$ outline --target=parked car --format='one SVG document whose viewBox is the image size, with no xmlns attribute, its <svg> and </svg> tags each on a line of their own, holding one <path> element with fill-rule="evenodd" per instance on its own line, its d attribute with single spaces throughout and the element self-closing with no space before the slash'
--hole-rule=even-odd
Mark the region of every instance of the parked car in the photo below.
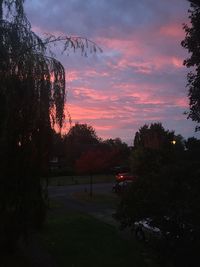
<svg viewBox="0 0 200 267">
<path fill-rule="evenodd" d="M 130 180 L 132 181 L 136 179 L 136 176 L 131 175 L 133 174 L 127 173 L 119 173 L 115 176 L 117 181 L 120 182 Z"/>
<path fill-rule="evenodd" d="M 169 240 L 182 240 L 182 238 L 189 240 L 193 242 L 195 239 L 195 232 L 192 225 L 188 224 L 181 223 L 177 225 L 168 217 L 164 216 L 163 226 L 164 226 L 162 230 L 157 227 L 153 226 L 152 225 L 152 220 L 149 218 L 144 219 L 139 221 L 134 222 L 134 228 L 131 230 L 134 230 L 136 238 L 139 240 L 142 240 L 147 241 L 153 238 L 154 239 L 166 238 Z"/>
<path fill-rule="evenodd" d="M 160 229 L 156 227 L 152 226 L 151 225 L 151 219 L 147 218 L 146 219 L 139 221 L 135 222 L 134 225 L 134 229 L 135 235 L 138 240 L 141 240 L 146 241 L 152 238 L 161 238 L 162 234 Z"/>
<path fill-rule="evenodd" d="M 133 182 L 133 180 L 127 180 L 123 181 L 120 182 L 118 180 L 114 185 L 112 189 L 113 192 L 115 193 L 119 193 L 123 192 L 128 189 L 128 188 Z"/>
</svg>

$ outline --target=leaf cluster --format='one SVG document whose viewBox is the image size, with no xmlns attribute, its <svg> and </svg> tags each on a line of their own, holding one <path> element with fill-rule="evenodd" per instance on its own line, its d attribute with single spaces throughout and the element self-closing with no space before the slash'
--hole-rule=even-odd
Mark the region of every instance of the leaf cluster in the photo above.
<svg viewBox="0 0 200 267">
<path fill-rule="evenodd" d="M 186 34 L 185 39 L 180 43 L 184 48 L 188 50 L 190 57 L 184 60 L 184 65 L 189 68 L 192 68 L 192 71 L 188 73 L 188 76 L 187 76 L 189 92 L 188 93 L 190 109 L 188 116 L 190 118 L 198 123 L 200 122 L 200 5 L 199 1 L 193 0 L 189 0 L 191 7 L 188 12 L 189 12 L 189 17 L 191 25 L 184 24 L 183 28 Z M 198 130 L 198 125 L 196 129 Z"/>
</svg>

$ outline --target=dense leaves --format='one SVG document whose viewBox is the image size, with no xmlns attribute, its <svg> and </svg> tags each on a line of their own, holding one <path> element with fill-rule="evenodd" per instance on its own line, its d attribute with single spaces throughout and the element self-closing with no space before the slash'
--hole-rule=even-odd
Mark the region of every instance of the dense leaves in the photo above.
<svg viewBox="0 0 200 267">
<path fill-rule="evenodd" d="M 120 155 L 120 151 L 116 148 L 108 146 L 104 144 L 100 144 L 96 147 L 92 147 L 82 154 L 79 159 L 77 159 L 75 167 L 76 168 L 76 172 L 83 174 L 93 174 L 106 173 L 110 173 L 114 167 L 119 165 L 121 162 L 123 155 Z"/>
<path fill-rule="evenodd" d="M 128 162 L 130 151 L 126 143 L 123 143 L 120 138 L 103 140 L 97 136 L 95 129 L 91 125 L 76 123 L 63 138 L 65 163 L 73 172 L 80 173 L 94 173 L 111 172 L 114 167 L 124 165 L 128 166 Z"/>
<path fill-rule="evenodd" d="M 35 228 L 40 227 L 45 217 L 47 196 L 46 191 L 39 177 L 46 172 L 48 167 L 48 157 L 51 126 L 56 122 L 61 128 L 63 117 L 63 112 L 65 92 L 65 74 L 63 66 L 56 59 L 45 56 L 46 48 L 43 42 L 35 33 L 31 31 L 30 25 L 23 11 L 23 1 L 0 1 L 0 78 L 1 82 L 0 87 L 0 170 L 1 174 L 0 183 L 0 215 L 1 219 L 0 228 L 0 246 L 6 248 L 12 248 L 22 234 L 26 238 L 29 232 Z"/>
<path fill-rule="evenodd" d="M 189 92 L 188 94 L 189 98 L 190 110 L 188 116 L 190 118 L 198 123 L 200 122 L 200 2 L 197 0 L 189 0 L 191 7 L 189 11 L 189 17 L 191 24 L 192 25 L 188 26 L 185 23 L 184 28 L 186 35 L 185 39 L 181 43 L 183 47 L 187 49 L 190 54 L 190 57 L 185 60 L 184 63 L 188 68 L 192 68 L 192 70 L 188 75 L 188 82 Z"/>
<path fill-rule="evenodd" d="M 76 123 L 74 126 L 72 126 L 67 134 L 64 138 L 64 145 L 65 153 L 66 163 L 73 171 L 75 168 L 75 164 L 76 160 L 78 160 L 82 154 L 99 144 L 100 140 L 97 135 L 93 127 L 89 125 L 85 124 Z"/>
<path fill-rule="evenodd" d="M 162 164 L 170 160 L 170 153 L 173 148 L 172 142 L 176 140 L 173 132 L 166 131 L 160 123 L 154 123 L 149 126 L 145 125 L 139 129 L 135 136 L 134 141 L 134 147 L 133 152 L 131 156 L 131 166 L 132 172 L 139 175 L 144 174 L 151 172 L 155 172 L 159 169 Z M 176 146 L 177 148 L 178 143 L 177 141 Z"/>
<path fill-rule="evenodd" d="M 185 149 L 183 139 L 172 132 L 167 131 L 159 124 L 152 124 L 150 127 L 146 125 L 139 130 L 135 137 L 135 144 L 132 155 L 132 169 L 138 174 L 138 178 L 126 193 L 122 195 L 121 203 L 118 209 L 117 216 L 121 222 L 122 226 L 127 227 L 129 226 L 134 227 L 134 222 L 147 218 L 151 218 L 151 225 L 159 228 L 163 234 L 158 247 L 165 262 L 168 262 L 169 256 L 176 266 L 190 266 L 189 264 L 197 258 L 197 251 L 199 244 L 200 230 L 199 226 L 200 222 L 199 195 L 200 182 L 199 177 L 200 173 L 198 152 L 200 152 L 199 147 L 199 141 L 194 138 L 189 139 L 186 143 L 187 150 Z M 171 142 L 171 137 L 176 140 L 176 144 Z M 157 136 L 156 141 L 151 136 Z"/>
</svg>

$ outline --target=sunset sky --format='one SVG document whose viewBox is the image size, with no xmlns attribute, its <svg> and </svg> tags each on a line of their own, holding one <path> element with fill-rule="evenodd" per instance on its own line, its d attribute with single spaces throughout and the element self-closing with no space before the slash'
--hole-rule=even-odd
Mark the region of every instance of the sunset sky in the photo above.
<svg viewBox="0 0 200 267">
<path fill-rule="evenodd" d="M 87 58 L 80 55 L 80 51 L 74 54 L 73 50 L 68 56 L 56 52 L 56 56 L 66 68 L 66 86 L 68 91 L 67 100 L 67 106 L 73 122 L 86 123 L 93 126 L 99 136 L 105 139 L 119 137 L 131 145 L 136 131 L 146 123 L 161 122 L 166 129 L 175 130 L 175 134 L 181 134 L 186 138 L 192 136 L 200 137 L 199 133 L 194 132 L 195 124 L 182 113 L 187 110 L 188 106 L 186 83 L 186 75 L 188 71 L 182 64 L 183 60 L 188 56 L 187 51 L 181 47 L 180 43 L 184 38 L 185 34 L 182 28 L 182 24 L 187 22 L 189 3 L 185 0 L 73 0 L 26 0 L 25 9 L 33 30 L 40 35 L 47 32 L 59 35 L 69 35 L 86 37 L 95 42 L 103 49 L 103 53 L 91 54 Z"/>
</svg>

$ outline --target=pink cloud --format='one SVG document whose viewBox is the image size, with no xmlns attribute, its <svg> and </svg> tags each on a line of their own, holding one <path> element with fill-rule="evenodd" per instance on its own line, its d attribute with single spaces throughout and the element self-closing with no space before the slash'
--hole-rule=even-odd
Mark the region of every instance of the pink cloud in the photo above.
<svg viewBox="0 0 200 267">
<path fill-rule="evenodd" d="M 185 109 L 189 108 L 188 107 L 188 99 L 186 98 L 180 98 L 176 99 L 176 102 L 175 102 L 177 106 L 182 107 Z"/>
<path fill-rule="evenodd" d="M 81 57 L 79 52 L 75 53 L 70 52 L 68 57 L 61 55 L 59 46 L 54 50 L 57 57 L 66 68 L 66 76 L 67 104 L 65 108 L 66 118 L 65 133 L 69 127 L 67 115 L 69 111 L 73 122 L 87 123 L 93 126 L 101 137 L 105 138 L 120 137 L 125 140 L 133 140 L 135 131 L 145 123 L 150 123 L 154 121 L 160 121 L 165 123 L 166 128 L 182 131 L 187 135 L 192 132 L 192 123 L 188 127 L 186 117 L 182 114 L 188 105 L 186 83 L 186 71 L 181 62 L 187 57 L 186 51 L 182 49 L 180 43 L 184 38 L 185 34 L 181 22 L 187 22 L 187 10 L 189 6 L 188 1 L 175 0 L 171 1 L 101 1 L 97 6 L 94 0 L 93 7 L 87 5 L 87 1 L 70 1 L 66 6 L 66 1 L 61 1 L 58 5 L 52 1 L 52 8 L 48 8 L 47 1 L 25 1 L 28 8 L 28 15 L 33 23 L 33 30 L 41 36 L 45 31 L 57 35 L 72 33 L 85 36 L 94 41 L 103 49 L 104 53 L 99 55 L 89 55 L 88 59 Z M 173 7 L 170 2 L 174 3 Z"/>
<path fill-rule="evenodd" d="M 179 68 L 183 68 L 183 59 L 181 58 L 176 57 L 172 57 L 172 62 L 175 67 Z"/>
<path fill-rule="evenodd" d="M 79 72 L 75 70 L 71 71 L 67 71 L 65 72 L 66 80 L 67 82 L 71 82 L 74 81 L 79 80 L 80 76 Z"/>
<path fill-rule="evenodd" d="M 75 96 L 80 96 L 87 97 L 92 100 L 104 100 L 108 99 L 108 95 L 107 97 L 103 92 L 99 92 L 93 89 L 83 87 L 79 87 L 73 90 L 74 97 Z"/>
<path fill-rule="evenodd" d="M 142 51 L 141 47 L 138 43 L 137 41 L 138 39 L 133 36 L 130 35 L 127 39 L 127 36 L 126 39 L 122 37 L 119 36 L 114 38 L 97 38 L 97 42 L 101 44 L 99 45 L 102 45 L 102 47 L 107 47 L 105 48 L 110 49 L 113 51 L 117 50 L 120 51 L 127 51 L 131 49 L 132 53 L 134 52 L 135 55 L 137 55 L 141 53 Z"/>
<path fill-rule="evenodd" d="M 180 40 L 184 38 L 184 32 L 182 28 L 181 24 L 177 23 L 172 23 L 174 24 L 169 24 L 165 25 L 160 28 L 159 33 L 160 34 L 163 36 L 170 38 L 175 38 Z"/>
</svg>

